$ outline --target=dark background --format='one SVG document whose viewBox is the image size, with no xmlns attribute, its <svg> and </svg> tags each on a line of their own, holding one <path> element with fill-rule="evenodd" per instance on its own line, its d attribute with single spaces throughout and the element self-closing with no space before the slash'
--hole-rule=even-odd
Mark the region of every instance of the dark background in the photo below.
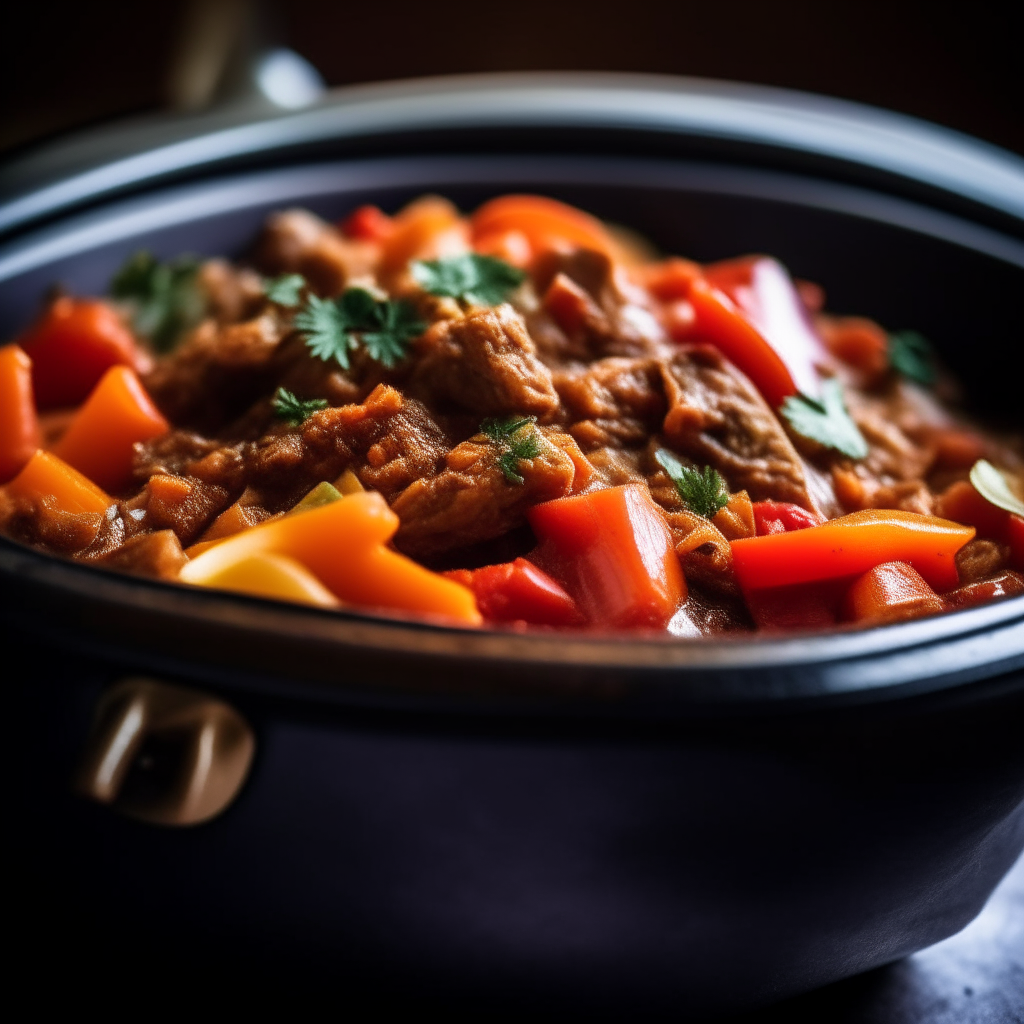
<svg viewBox="0 0 1024 1024">
<path fill-rule="evenodd" d="M 806 0 L 733 0 L 729 3 L 683 0 L 629 0 L 625 2 L 559 3 L 555 0 L 459 0 L 449 3 L 343 3 L 330 0 L 294 0 L 273 5 L 274 37 L 307 57 L 331 85 L 468 71 L 536 69 L 647 71 L 749 81 L 823 93 L 899 110 L 965 131 L 1024 155 L 1024 91 L 1019 18 L 992 5 L 937 2 L 841 3 Z M 70 129 L 116 117 L 158 110 L 166 104 L 168 75 L 188 1 L 80 0 L 76 3 L 22 3 L 5 11 L 0 58 L 0 150 L 9 152 Z"/>
</svg>

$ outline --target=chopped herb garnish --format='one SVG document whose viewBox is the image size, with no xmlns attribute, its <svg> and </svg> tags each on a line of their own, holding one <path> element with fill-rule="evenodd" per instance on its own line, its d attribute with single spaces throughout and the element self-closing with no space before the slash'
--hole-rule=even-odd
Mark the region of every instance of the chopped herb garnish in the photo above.
<svg viewBox="0 0 1024 1024">
<path fill-rule="evenodd" d="M 328 401 L 324 399 L 318 399 L 300 400 L 291 392 L 279 386 L 273 397 L 272 404 L 275 416 L 295 426 L 301 425 L 313 413 L 328 406 Z"/>
<path fill-rule="evenodd" d="M 518 461 L 537 457 L 541 450 L 535 427 L 536 416 L 512 417 L 502 419 L 488 419 L 481 423 L 480 429 L 499 449 L 497 464 L 509 484 L 524 485 L 525 479 L 518 471 Z"/>
<path fill-rule="evenodd" d="M 132 304 L 132 325 L 137 334 L 148 339 L 158 351 L 166 351 L 173 347 L 183 334 L 201 320 L 206 310 L 206 298 L 196 281 L 199 261 L 186 255 L 162 264 L 148 251 L 139 251 L 129 258 L 111 281 L 110 289 L 112 296 Z"/>
<path fill-rule="evenodd" d="M 285 274 L 266 282 L 264 289 L 265 294 L 270 301 L 278 305 L 289 308 L 298 306 L 301 301 L 301 293 L 306 284 L 304 277 L 300 274 Z"/>
<path fill-rule="evenodd" d="M 369 292 L 360 288 L 350 288 L 336 299 L 327 301 L 312 294 L 294 320 L 295 327 L 306 336 L 306 344 L 314 355 L 326 361 L 333 359 L 344 369 L 349 369 L 349 353 L 360 346 L 374 359 L 386 367 L 392 367 L 405 356 L 409 341 L 424 331 L 427 325 L 419 320 L 413 307 L 404 301 L 378 300 Z"/>
<path fill-rule="evenodd" d="M 414 261 L 411 266 L 413 278 L 428 293 L 438 296 L 452 297 L 473 305 L 492 306 L 503 302 L 514 289 L 525 280 L 525 272 L 497 258 L 473 253 L 468 253 L 432 261 Z"/>
<path fill-rule="evenodd" d="M 795 432 L 855 459 L 864 458 L 868 453 L 868 446 L 857 426 L 846 409 L 840 384 L 836 379 L 829 379 L 822 382 L 820 401 L 803 394 L 788 397 L 782 405 L 781 413 Z"/>
<path fill-rule="evenodd" d="M 888 340 L 889 357 L 890 363 L 899 373 L 908 379 L 926 387 L 933 385 L 936 377 L 934 361 L 934 353 L 931 345 L 925 337 L 915 330 L 906 330 L 890 334 Z"/>
<path fill-rule="evenodd" d="M 1012 491 L 1003 473 L 986 460 L 978 460 L 971 469 L 970 482 L 981 495 L 992 504 L 1011 513 L 1024 517 L 1024 501 Z"/>
<path fill-rule="evenodd" d="M 710 466 L 704 466 L 703 471 L 684 466 L 671 452 L 661 448 L 656 454 L 656 459 L 675 485 L 681 499 L 691 511 L 709 520 L 729 502 L 729 494 L 725 481 L 719 473 Z"/>
</svg>

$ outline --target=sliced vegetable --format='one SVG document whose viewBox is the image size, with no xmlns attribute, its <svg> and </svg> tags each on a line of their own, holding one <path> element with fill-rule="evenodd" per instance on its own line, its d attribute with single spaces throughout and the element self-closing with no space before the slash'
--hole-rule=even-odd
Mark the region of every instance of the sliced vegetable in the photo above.
<svg viewBox="0 0 1024 1024">
<path fill-rule="evenodd" d="M 885 562 L 901 561 L 912 565 L 933 589 L 941 592 L 955 587 L 959 582 L 954 559 L 956 552 L 975 536 L 975 528 L 955 522 L 904 511 L 870 509 L 846 515 L 807 529 L 733 541 L 731 545 L 735 572 L 744 591 L 838 578 L 863 573 Z"/>
<path fill-rule="evenodd" d="M 844 605 L 844 618 L 848 621 L 860 623 L 879 623 L 899 621 L 944 611 L 944 602 L 913 567 L 903 562 L 896 561 L 878 565 L 855 580 L 847 593 Z"/>
<path fill-rule="evenodd" d="M 288 308 L 298 307 L 302 300 L 302 292 L 308 286 L 305 279 L 301 274 L 291 273 L 282 275 L 266 283 L 264 290 L 265 294 L 270 301 L 278 305 Z"/>
<path fill-rule="evenodd" d="M 138 346 L 132 334 L 112 307 L 104 302 L 63 297 L 54 302 L 39 321 L 20 338 L 19 343 L 33 361 L 33 384 L 37 406 L 41 409 L 76 405 L 86 398 L 107 370 L 116 365 L 125 365 L 141 373 L 149 369 L 150 361 Z"/>
<path fill-rule="evenodd" d="M 527 240 L 535 257 L 546 251 L 567 248 L 590 248 L 614 257 L 616 246 L 601 221 L 576 208 L 549 198 L 532 195 L 506 195 L 482 204 L 471 218 L 471 230 L 474 248 L 486 248 L 494 237 L 517 231 Z"/>
<path fill-rule="evenodd" d="M 810 512 L 792 503 L 771 501 L 755 502 L 752 507 L 758 537 L 804 529 L 822 524 L 825 520 L 821 515 Z"/>
<path fill-rule="evenodd" d="M 434 196 L 416 200 L 393 217 L 391 232 L 382 240 L 381 273 L 385 275 L 403 270 L 413 259 L 434 259 L 458 254 L 468 249 L 467 231 L 459 212 L 451 203 L 439 197 Z"/>
<path fill-rule="evenodd" d="M 219 541 L 238 534 L 257 525 L 266 519 L 265 514 L 261 516 L 258 511 L 236 501 L 217 517 L 204 532 L 199 542 L 188 549 L 188 554 L 192 557 L 199 553 L 196 549 L 209 543 Z M 152 489 L 152 478 L 150 484 Z"/>
<path fill-rule="evenodd" d="M 781 408 L 781 413 L 795 432 L 824 446 L 838 451 L 854 459 L 866 458 L 869 448 L 859 429 L 847 411 L 839 382 L 833 378 L 821 382 L 821 401 L 803 394 L 787 397 Z"/>
<path fill-rule="evenodd" d="M 840 613 L 845 595 L 850 583 L 849 577 L 794 585 L 757 589 L 744 593 L 748 609 L 758 629 L 768 631 L 821 630 L 835 626 L 840 621 Z"/>
<path fill-rule="evenodd" d="M 707 281 L 727 295 L 737 307 L 753 324 L 785 365 L 796 391 L 813 396 L 818 395 L 819 379 L 815 366 L 826 355 L 822 343 L 809 322 L 804 304 L 786 268 L 775 259 L 762 255 L 708 265 L 704 271 Z"/>
<path fill-rule="evenodd" d="M 729 492 L 721 475 L 709 465 L 700 470 L 685 466 L 667 449 L 659 449 L 656 454 L 656 458 L 675 486 L 681 499 L 689 509 L 698 515 L 710 520 L 729 503 Z"/>
<path fill-rule="evenodd" d="M 368 204 L 359 207 L 350 214 L 340 225 L 341 232 L 349 238 L 365 241 L 382 242 L 388 238 L 394 231 L 394 221 L 377 206 Z"/>
<path fill-rule="evenodd" d="M 981 459 L 974 464 L 970 472 L 970 481 L 977 492 L 989 502 L 999 508 L 1018 516 L 1024 516 L 1024 501 L 1012 491 L 1004 475 L 988 461 Z"/>
<path fill-rule="evenodd" d="M 330 483 L 325 481 L 317 485 L 306 494 L 287 514 L 292 515 L 325 505 L 340 499 L 345 495 Z"/>
<path fill-rule="evenodd" d="M 698 279 L 693 282 L 688 299 L 693 308 L 695 317 L 693 332 L 694 337 L 714 345 L 749 378 L 772 408 L 778 408 L 786 398 L 797 393 L 798 388 L 793 375 L 781 357 L 753 323 L 741 312 L 727 295 L 704 279 Z"/>
<path fill-rule="evenodd" d="M 945 607 L 952 610 L 975 606 L 999 597 L 1014 596 L 1024 593 L 1024 578 L 1015 571 L 1003 571 L 994 577 L 962 586 L 943 596 Z"/>
<path fill-rule="evenodd" d="M 104 488 L 117 491 L 130 481 L 134 445 L 166 433 L 170 425 L 159 412 L 133 371 L 127 367 L 117 366 L 108 370 L 74 418 L 54 450 L 58 456 Z"/>
<path fill-rule="evenodd" d="M 227 564 L 205 580 L 205 585 L 219 589 L 249 594 L 262 597 L 299 602 L 324 607 L 338 607 L 340 602 L 312 573 L 296 560 L 282 555 L 263 552 L 249 556 Z"/>
<path fill-rule="evenodd" d="M 21 470 L 41 444 L 41 435 L 32 391 L 32 362 L 22 349 L 14 344 L 0 348 L 0 484 L 14 476 Z"/>
<path fill-rule="evenodd" d="M 1024 517 L 1010 515 L 1008 523 L 1008 542 L 1011 551 L 1010 558 L 1011 567 L 1024 573 Z"/>
<path fill-rule="evenodd" d="M 906 378 L 926 387 L 930 387 L 935 382 L 936 374 L 933 349 L 925 337 L 915 330 L 905 330 L 889 334 L 888 339 L 888 348 L 889 362 L 896 371 Z"/>
<path fill-rule="evenodd" d="M 287 556 L 302 564 L 343 603 L 439 616 L 474 626 L 481 621 L 472 593 L 464 587 L 426 569 L 385 546 L 397 529 L 400 522 L 379 493 L 366 492 L 347 496 L 339 500 L 297 514 L 269 521 L 208 548 L 183 567 L 180 578 L 185 582 L 208 585 L 231 566 L 254 555 L 270 553 Z"/>
<path fill-rule="evenodd" d="M 541 544 L 530 560 L 549 573 L 573 597 L 589 624 L 609 628 L 663 628 L 686 596 L 686 586 L 671 535 L 661 513 L 644 487 L 631 484 L 553 500 L 530 508 L 528 518 Z"/>
<path fill-rule="evenodd" d="M 52 453 L 39 450 L 30 459 L 17 476 L 5 486 L 8 493 L 39 499 L 51 497 L 62 511 L 73 513 L 103 513 L 113 500 L 97 485 Z"/>
<path fill-rule="evenodd" d="M 467 253 L 432 261 L 415 261 L 410 265 L 414 280 L 428 293 L 438 296 L 455 298 L 470 304 L 485 306 L 493 306 L 505 301 L 509 294 L 526 279 L 525 272 L 500 259 L 475 253 Z"/>
<path fill-rule="evenodd" d="M 536 625 L 561 626 L 579 626 L 585 622 L 575 602 L 553 578 L 523 557 L 509 563 L 487 566 L 474 570 L 457 570 L 444 575 L 469 588 L 475 595 L 478 607 L 485 620 L 493 622 L 523 622 Z"/>
</svg>

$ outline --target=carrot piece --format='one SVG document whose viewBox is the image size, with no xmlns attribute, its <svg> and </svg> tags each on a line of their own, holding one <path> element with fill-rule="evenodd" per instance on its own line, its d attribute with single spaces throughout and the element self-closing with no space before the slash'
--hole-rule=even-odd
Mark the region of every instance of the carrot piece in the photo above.
<svg viewBox="0 0 1024 1024">
<path fill-rule="evenodd" d="M 184 582 L 207 585 L 230 566 L 254 555 L 267 553 L 284 555 L 301 563 L 343 603 L 365 607 L 391 609 L 439 616 L 474 626 L 481 622 L 472 593 L 462 586 L 428 570 L 385 546 L 397 529 L 400 521 L 377 492 L 355 493 L 307 511 L 266 522 L 215 544 L 182 568 L 180 577 Z"/>
<path fill-rule="evenodd" d="M 124 366 L 116 366 L 108 370 L 72 421 L 66 433 L 54 450 L 64 460 L 108 490 L 118 490 L 130 480 L 134 444 L 161 435 L 169 430 L 169 424 L 159 412 L 132 370 Z"/>
<path fill-rule="evenodd" d="M 428 196 L 412 203 L 393 218 L 393 230 L 383 242 L 381 258 L 381 272 L 385 274 L 399 272 L 413 259 L 432 259 L 459 254 L 468 248 L 465 226 L 457 209 L 448 201 L 435 196 Z"/>
<path fill-rule="evenodd" d="M 213 521 L 203 534 L 198 543 L 220 540 L 237 534 L 258 525 L 261 519 L 254 511 L 236 501 Z"/>
<path fill-rule="evenodd" d="M 0 482 L 6 481 L 17 474 L 41 445 L 41 433 L 33 399 L 31 359 L 16 345 L 0 347 Z"/>
<path fill-rule="evenodd" d="M 478 208 L 471 218 L 471 229 L 474 246 L 506 232 L 520 232 L 527 240 L 535 257 L 548 250 L 564 248 L 585 248 L 597 250 L 612 257 L 616 256 L 616 245 L 601 221 L 578 209 L 549 198 L 532 195 L 505 195 L 490 201 Z"/>
<path fill-rule="evenodd" d="M 84 400 L 106 371 L 114 365 L 126 365 L 141 373 L 149 368 L 151 361 L 113 308 L 105 302 L 61 297 L 50 306 L 39 321 L 20 337 L 19 344 L 33 360 L 33 380 L 37 404 L 40 409 L 74 405 Z"/>
<path fill-rule="evenodd" d="M 904 511 L 870 509 L 842 516 L 819 525 L 793 531 L 737 540 L 731 543 L 734 569 L 742 587 L 746 591 L 843 577 L 863 573 L 880 564 L 893 561 L 907 562 L 937 591 L 954 588 L 959 581 L 954 558 L 957 551 L 975 536 L 975 528 L 943 519 Z"/>
<path fill-rule="evenodd" d="M 895 561 L 876 566 L 858 578 L 847 593 L 844 605 L 844 618 L 851 622 L 872 623 L 894 622 L 940 612 L 945 609 L 943 601 L 915 569 L 906 563 Z"/>
<path fill-rule="evenodd" d="M 858 317 L 821 317 L 818 322 L 819 331 L 828 350 L 839 359 L 873 377 L 883 374 L 889 368 L 888 336 L 884 329 L 869 319 Z"/>
<path fill-rule="evenodd" d="M 644 487 L 625 485 L 541 503 L 528 510 L 527 517 L 541 543 L 529 560 L 551 575 L 575 601 L 590 624 L 612 628 L 663 628 L 686 596 L 686 584 L 667 524 Z"/>
<path fill-rule="evenodd" d="M 656 298 L 664 302 L 687 299 L 693 283 L 703 275 L 699 264 L 677 257 L 672 257 L 668 259 L 641 270 L 641 277 L 649 292 Z"/>
<path fill-rule="evenodd" d="M 90 480 L 52 453 L 40 450 L 35 453 L 17 476 L 5 486 L 9 493 L 38 498 L 52 497 L 61 510 L 73 513 L 102 513 L 112 502 L 111 498 Z"/>
</svg>

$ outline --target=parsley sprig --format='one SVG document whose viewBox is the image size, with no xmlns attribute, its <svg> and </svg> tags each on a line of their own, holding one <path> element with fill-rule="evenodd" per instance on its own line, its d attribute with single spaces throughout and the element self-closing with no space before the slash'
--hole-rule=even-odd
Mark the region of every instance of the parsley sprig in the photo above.
<svg viewBox="0 0 1024 1024">
<path fill-rule="evenodd" d="M 301 301 L 301 293 L 306 284 L 304 277 L 300 274 L 294 273 L 281 275 L 265 283 L 264 288 L 264 293 L 271 302 L 287 308 L 297 307 Z"/>
<path fill-rule="evenodd" d="M 428 294 L 455 298 L 469 304 L 485 306 L 492 306 L 503 302 L 514 289 L 525 280 L 525 272 L 497 258 L 473 253 L 467 253 L 432 261 L 414 261 L 411 266 L 413 278 Z"/>
<path fill-rule="evenodd" d="M 820 401 L 803 394 L 787 397 L 780 411 L 795 432 L 854 459 L 864 458 L 868 453 L 868 445 L 846 408 L 840 384 L 836 379 L 828 379 L 822 382 Z"/>
<path fill-rule="evenodd" d="M 709 520 L 729 502 L 729 493 L 725 482 L 721 475 L 710 466 L 704 466 L 703 471 L 684 466 L 671 452 L 660 448 L 655 457 L 675 485 L 681 499 L 691 511 Z"/>
<path fill-rule="evenodd" d="M 111 281 L 110 290 L 112 295 L 129 303 L 132 308 L 132 325 L 136 333 L 148 339 L 158 351 L 169 351 L 185 332 L 201 320 L 206 310 L 206 298 L 196 281 L 199 263 L 194 257 L 184 256 L 161 264 L 150 252 L 144 250 L 135 253 L 125 262 Z"/>
<path fill-rule="evenodd" d="M 926 387 L 933 385 L 937 376 L 934 363 L 934 353 L 931 345 L 923 335 L 916 331 L 906 330 L 889 334 L 888 347 L 890 364 L 903 376 L 912 381 Z"/>
<path fill-rule="evenodd" d="M 481 423 L 480 430 L 497 446 L 499 454 L 496 461 L 508 484 L 523 485 L 526 481 L 518 471 L 518 461 L 537 457 L 541 450 L 535 427 L 536 416 L 527 417 L 510 417 L 502 419 L 488 418 Z"/>
<path fill-rule="evenodd" d="M 294 320 L 295 327 L 306 336 L 306 343 L 312 354 L 325 361 L 333 359 L 345 370 L 350 366 L 349 354 L 356 348 L 361 346 L 371 358 L 390 368 L 405 356 L 409 341 L 423 332 L 427 325 L 419 320 L 413 307 L 404 301 L 378 300 L 363 288 L 349 288 L 335 300 L 325 300 L 311 294 Z"/>
<path fill-rule="evenodd" d="M 327 407 L 329 403 L 326 399 L 315 399 L 301 400 L 293 393 L 280 386 L 273 396 L 272 405 L 275 416 L 295 426 L 301 425 L 313 413 Z"/>
</svg>

